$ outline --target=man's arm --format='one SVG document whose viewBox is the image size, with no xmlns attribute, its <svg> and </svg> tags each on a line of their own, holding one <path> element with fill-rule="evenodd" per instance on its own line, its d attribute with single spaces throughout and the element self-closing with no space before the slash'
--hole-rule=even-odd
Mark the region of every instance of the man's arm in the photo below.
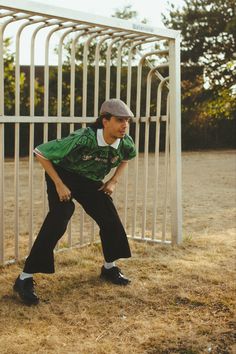
<svg viewBox="0 0 236 354">
<path fill-rule="evenodd" d="M 108 194 L 112 194 L 118 181 L 120 177 L 123 173 L 125 169 L 128 164 L 128 161 L 122 161 L 118 167 L 117 167 L 115 172 L 111 179 L 108 180 L 99 190 L 103 191 L 103 192 Z"/>
<path fill-rule="evenodd" d="M 60 201 L 68 201 L 71 197 L 71 192 L 68 188 L 63 182 L 57 173 L 52 164 L 51 161 L 44 158 L 37 154 L 36 156 L 38 160 L 42 166 L 53 181 L 55 185 Z"/>
</svg>

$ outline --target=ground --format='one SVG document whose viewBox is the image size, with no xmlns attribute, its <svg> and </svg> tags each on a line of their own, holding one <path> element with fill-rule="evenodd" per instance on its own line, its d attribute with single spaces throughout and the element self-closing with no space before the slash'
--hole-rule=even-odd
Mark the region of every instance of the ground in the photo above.
<svg viewBox="0 0 236 354">
<path fill-rule="evenodd" d="M 102 282 L 99 278 L 100 268 L 102 260 L 100 244 L 96 244 L 86 247 L 56 254 L 56 271 L 54 275 L 35 275 L 38 291 L 41 301 L 37 307 L 28 307 L 19 303 L 12 293 L 12 284 L 22 268 L 23 261 L 1 268 L 0 279 L 0 354 L 37 353 L 106 354 L 133 353 L 138 354 L 177 353 L 187 354 L 200 353 L 232 353 L 236 352 L 235 341 L 235 324 L 233 315 L 235 307 L 235 237 L 236 233 L 235 210 L 236 193 L 235 186 L 236 158 L 235 151 L 202 152 L 183 153 L 183 243 L 179 246 L 160 245 L 130 241 L 133 257 L 119 262 L 119 266 L 132 280 L 131 286 L 123 287 L 113 286 Z M 15 200 L 10 199 L 8 206 L 8 212 Z"/>
</svg>

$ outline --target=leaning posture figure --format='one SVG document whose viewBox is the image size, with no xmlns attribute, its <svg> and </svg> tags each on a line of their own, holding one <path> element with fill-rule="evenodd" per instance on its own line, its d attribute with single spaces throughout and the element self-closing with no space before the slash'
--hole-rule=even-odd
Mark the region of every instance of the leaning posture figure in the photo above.
<svg viewBox="0 0 236 354">
<path fill-rule="evenodd" d="M 132 138 L 125 133 L 133 114 L 126 104 L 118 99 L 109 99 L 102 104 L 99 117 L 91 127 L 83 128 L 75 131 L 68 136 L 59 140 L 53 140 L 35 147 L 34 153 L 46 172 L 46 177 L 49 211 L 44 221 L 24 266 L 23 272 L 16 279 L 13 289 L 25 304 L 37 304 L 39 300 L 34 288 L 33 273 L 54 273 L 54 256 L 53 251 L 58 241 L 66 231 L 67 225 L 75 209 L 74 199 L 80 203 L 86 212 L 95 220 L 99 227 L 102 247 L 105 261 L 101 269 L 101 278 L 118 285 L 127 285 L 130 281 L 115 264 L 115 260 L 122 258 L 129 258 L 131 254 L 126 234 L 111 197 L 117 183 L 129 160 L 135 156 L 135 148 Z M 101 182 L 113 167 L 117 167 L 113 176 L 105 183 Z"/>
</svg>

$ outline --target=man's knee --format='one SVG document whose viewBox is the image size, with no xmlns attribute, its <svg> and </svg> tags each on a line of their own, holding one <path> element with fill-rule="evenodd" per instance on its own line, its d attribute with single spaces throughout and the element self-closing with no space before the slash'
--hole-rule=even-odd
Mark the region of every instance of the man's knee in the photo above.
<svg viewBox="0 0 236 354">
<path fill-rule="evenodd" d="M 59 222 L 63 220 L 69 220 L 73 214 L 75 209 L 75 205 L 73 201 L 69 201 L 67 202 L 61 202 L 61 203 L 57 205 L 57 207 L 52 210 L 51 211 L 52 214 L 54 214 L 54 217 L 57 217 L 58 221 Z"/>
</svg>

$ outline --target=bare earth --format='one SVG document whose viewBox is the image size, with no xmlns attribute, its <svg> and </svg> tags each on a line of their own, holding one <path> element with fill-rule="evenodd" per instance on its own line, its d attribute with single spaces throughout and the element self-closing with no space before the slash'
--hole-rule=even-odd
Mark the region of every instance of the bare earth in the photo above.
<svg viewBox="0 0 236 354">
<path fill-rule="evenodd" d="M 0 354 L 37 353 L 106 354 L 133 353 L 137 354 L 178 353 L 235 353 L 235 323 L 233 317 L 235 305 L 236 188 L 236 151 L 201 152 L 183 153 L 183 243 L 176 247 L 130 241 L 133 254 L 131 259 L 118 262 L 123 271 L 132 278 L 132 284 L 126 288 L 121 288 L 104 283 L 98 278 L 102 261 L 101 249 L 99 244 L 56 254 L 57 271 L 55 275 L 37 275 L 38 292 L 42 300 L 38 307 L 25 307 L 12 295 L 12 283 L 22 267 L 23 261 L 1 268 L 0 279 Z M 13 191 L 14 175 L 14 166 L 10 160 L 6 165 L 5 207 L 6 215 L 4 228 L 5 232 L 5 253 L 7 259 L 14 257 L 14 221 L 13 209 L 15 204 Z M 28 217 L 27 202 L 28 181 L 27 176 L 27 161 L 22 160 L 21 165 L 20 186 L 20 257 L 25 254 L 27 245 Z M 34 183 L 34 235 L 42 220 L 42 188 L 36 188 L 41 184 L 42 174 L 37 165 Z M 128 217 L 132 212 L 133 168 L 131 163 L 129 169 L 129 182 Z M 148 191 L 147 236 L 152 217 L 152 194 Z M 137 233 L 141 232 L 142 192 L 137 200 L 140 205 L 138 214 Z M 116 201 L 122 217 L 122 185 L 117 192 Z M 79 240 L 78 226 L 75 220 L 72 229 L 73 243 Z M 152 182 L 153 155 L 149 161 L 149 186 Z M 143 177 L 141 165 L 139 190 L 142 190 Z M 159 189 L 162 194 L 162 171 Z M 85 225 L 92 224 L 85 216 Z M 129 217 L 126 226 L 130 233 Z M 161 166 L 165 162 L 161 156 Z M 161 215 L 161 206 L 157 215 Z"/>
</svg>

